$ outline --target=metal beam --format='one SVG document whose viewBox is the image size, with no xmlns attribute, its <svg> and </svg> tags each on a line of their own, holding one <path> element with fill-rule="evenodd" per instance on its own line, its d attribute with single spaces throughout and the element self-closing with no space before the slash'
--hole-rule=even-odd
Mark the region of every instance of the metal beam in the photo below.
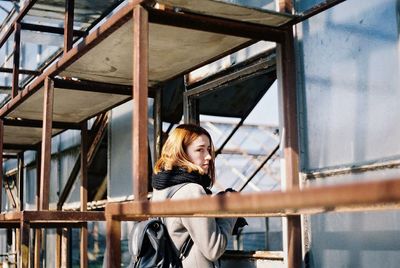
<svg viewBox="0 0 400 268">
<path fill-rule="evenodd" d="M 301 15 L 288 22 L 281 26 L 284 27 L 292 26 L 294 25 L 304 21 L 329 9 L 341 3 L 347 1 L 345 0 L 330 0 L 323 2 L 316 5 L 302 13 Z"/>
<path fill-rule="evenodd" d="M 285 37 L 285 41 L 277 45 L 277 72 L 279 89 L 282 95 L 283 129 L 280 133 L 283 133 L 283 155 L 284 159 L 285 181 L 284 185 L 286 190 L 296 190 L 300 188 L 299 173 L 299 153 L 298 138 L 297 115 L 297 99 L 296 78 L 294 46 L 292 27 L 288 27 Z M 292 268 L 301 267 L 302 263 L 302 244 L 301 217 L 296 215 L 287 218 L 287 224 L 283 225 L 287 235 L 287 258 L 288 268 Z"/>
<path fill-rule="evenodd" d="M 50 187 L 51 153 L 51 148 L 52 126 L 53 111 L 54 93 L 54 84 L 51 78 L 47 78 L 45 81 L 44 93 L 43 112 L 43 118 L 42 141 L 42 156 L 41 161 L 40 192 L 40 210 L 49 210 L 49 193 Z"/>
<path fill-rule="evenodd" d="M 203 31 L 245 38 L 253 40 L 262 40 L 276 42 L 282 42 L 284 38 L 284 31 L 278 28 L 267 26 L 229 20 L 208 16 L 185 13 L 179 13 L 168 10 L 158 10 L 149 8 L 149 22 L 154 23 L 173 26 Z"/>
<path fill-rule="evenodd" d="M 24 210 L 24 154 L 23 152 L 18 154 L 18 188 L 19 206 L 19 211 Z"/>
<path fill-rule="evenodd" d="M 4 125 L 7 126 L 16 126 L 27 127 L 38 128 L 42 128 L 43 124 L 44 123 L 40 120 L 28 119 L 19 119 L 5 118 L 4 121 Z M 63 122 L 54 121 L 52 124 L 53 124 L 53 129 L 76 129 L 76 130 L 80 129 L 80 124 L 75 123 Z"/>
<path fill-rule="evenodd" d="M 22 151 L 29 150 L 36 150 L 36 145 L 26 144 L 15 144 L 5 143 L 7 144 L 3 144 L 3 149 L 6 150 L 24 150 Z"/>
<path fill-rule="evenodd" d="M 81 176 L 80 197 L 80 201 L 81 205 L 80 211 L 84 212 L 87 211 L 88 192 L 87 188 L 88 184 L 87 163 L 88 165 L 87 156 L 88 139 L 87 128 L 87 123 L 86 121 L 82 123 L 81 136 L 81 166 L 80 170 Z M 80 268 L 84 268 L 88 267 L 88 235 L 87 225 L 81 227 L 80 234 Z"/>
<path fill-rule="evenodd" d="M 104 114 L 97 117 L 95 122 L 92 127 L 91 132 L 95 132 L 94 138 L 89 141 L 90 145 L 87 154 L 87 160 L 88 166 L 90 166 L 98 149 L 105 132 L 107 128 L 108 122 L 108 115 Z M 61 210 L 63 205 L 65 202 L 75 182 L 81 166 L 81 154 L 79 154 L 73 167 L 71 171 L 67 181 L 64 187 L 59 196 L 59 200 L 57 204 L 57 210 Z"/>
<path fill-rule="evenodd" d="M 62 250 L 62 237 L 63 229 L 59 226 L 55 226 L 57 227 L 56 232 L 56 256 L 55 260 L 56 268 L 61 268 Z"/>
<path fill-rule="evenodd" d="M 184 123 L 187 124 L 193 124 L 197 125 L 200 123 L 199 114 L 199 99 L 195 97 L 191 97 L 186 95 L 184 91 L 183 100 L 183 111 Z"/>
<path fill-rule="evenodd" d="M 161 154 L 163 138 L 162 125 L 162 97 L 163 91 L 162 93 L 162 88 L 157 88 L 155 92 L 154 104 L 153 107 L 154 133 L 154 163 L 160 158 Z"/>
<path fill-rule="evenodd" d="M 36 24 L 21 22 L 21 28 L 22 30 L 35 31 L 50 33 L 55 34 L 64 34 L 65 29 L 63 28 L 51 26 Z M 75 30 L 73 31 L 73 35 L 79 37 L 83 37 L 87 35 L 85 31 Z"/>
<path fill-rule="evenodd" d="M 38 76 L 42 73 L 39 71 L 31 70 L 19 69 L 19 73 L 22 74 L 32 75 L 34 76 Z M 0 67 L 0 72 L 7 73 L 13 73 L 13 69 L 12 68 Z"/>
<path fill-rule="evenodd" d="M 104 212 L 98 211 L 87 211 L 83 212 L 79 211 L 50 211 L 23 211 L 22 216 L 25 221 L 34 222 L 41 222 L 45 223 L 56 222 L 72 222 L 72 223 L 80 221 L 80 222 L 87 221 L 104 221 L 105 219 Z"/>
<path fill-rule="evenodd" d="M 73 34 L 74 14 L 74 6 L 75 0 L 66 0 L 65 3 L 65 9 L 64 30 L 64 55 L 72 48 L 73 44 Z"/>
<path fill-rule="evenodd" d="M 389 180 L 385 178 L 377 178 L 373 181 L 352 183 L 348 184 L 312 187 L 300 190 L 296 189 L 281 192 L 277 191 L 271 192 L 232 194 L 212 196 L 205 196 L 197 199 L 179 200 L 170 200 L 159 202 L 150 201 L 122 203 L 107 203 L 105 212 L 106 220 L 110 217 L 122 221 L 148 217 L 224 217 L 244 216 L 257 217 L 270 215 L 275 216 L 310 214 L 333 212 L 366 211 L 400 209 L 400 177 Z"/>
<path fill-rule="evenodd" d="M 21 242 L 21 248 L 19 261 L 20 263 L 20 267 L 24 268 L 28 268 L 29 266 L 29 256 L 30 252 L 29 248 L 30 234 L 30 227 L 29 222 L 23 221 L 21 221 L 20 225 L 21 235 L 21 239 L 20 244 Z"/>
<path fill-rule="evenodd" d="M 2 155 L 4 160 L 5 159 L 17 159 L 18 157 L 18 155 L 16 154 L 8 153 L 3 153 Z"/>
<path fill-rule="evenodd" d="M 147 128 L 148 120 L 148 109 L 147 105 L 148 99 L 148 62 L 149 58 L 148 54 L 149 34 L 148 13 L 141 5 L 134 7 L 133 14 L 133 97 L 132 136 L 132 165 L 133 169 L 132 172 L 133 176 L 132 180 L 133 190 L 135 200 L 146 200 L 148 192 L 148 132 Z"/>
<path fill-rule="evenodd" d="M 86 80 L 77 80 L 79 81 L 69 79 L 65 79 L 53 78 L 54 82 L 55 88 L 59 88 L 71 90 L 75 90 L 93 92 L 122 95 L 132 96 L 132 86 L 130 86 L 115 84 L 99 82 L 90 81 Z"/>
<path fill-rule="evenodd" d="M 13 65 L 12 86 L 12 93 L 11 95 L 13 99 L 18 93 L 19 85 L 19 77 L 20 57 L 20 41 L 21 27 L 20 23 L 16 22 L 14 25 L 14 39 L 13 60 Z"/>
<path fill-rule="evenodd" d="M 41 184 L 41 179 L 40 181 L 42 170 L 41 172 L 42 154 L 42 150 L 41 145 L 37 146 L 36 159 L 36 203 L 36 208 L 38 212 L 40 210 L 41 198 L 40 194 Z M 35 229 L 34 236 L 35 237 L 34 244 L 34 255 L 33 253 L 34 268 L 40 268 L 40 264 L 41 242 L 41 230 L 39 229 Z"/>
<path fill-rule="evenodd" d="M 4 131 L 3 120 L 0 119 L 0 214 L 2 211 L 2 202 L 3 184 L 3 172 L 4 174 L 3 167 L 3 158 L 4 142 L 3 144 L 4 138 Z"/>
<path fill-rule="evenodd" d="M 106 267 L 120 267 L 121 261 L 121 247 L 120 243 L 121 237 L 121 222 L 110 217 L 111 218 L 107 218 L 106 223 L 106 258 L 107 262 Z"/>
<path fill-rule="evenodd" d="M 281 12 L 292 14 L 293 14 L 294 9 L 293 6 L 293 0 L 278 0 L 278 10 Z"/>
<path fill-rule="evenodd" d="M 228 74 L 221 77 L 219 77 L 208 82 L 191 88 L 187 90 L 184 94 L 191 97 L 199 97 L 212 91 L 219 87 L 220 87 L 238 79 L 242 79 L 246 77 L 250 77 L 261 74 L 275 71 L 275 61 L 270 62 L 272 60 L 267 58 L 256 62 L 239 70 L 235 70 Z"/>
</svg>

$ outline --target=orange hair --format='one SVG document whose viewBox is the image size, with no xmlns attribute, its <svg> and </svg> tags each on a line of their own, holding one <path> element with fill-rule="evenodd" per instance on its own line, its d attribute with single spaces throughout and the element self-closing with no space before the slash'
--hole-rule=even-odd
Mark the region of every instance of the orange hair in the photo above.
<svg viewBox="0 0 400 268">
<path fill-rule="evenodd" d="M 166 170 L 171 170 L 174 168 L 182 168 L 190 172 L 194 171 L 204 175 L 204 170 L 190 161 L 188 156 L 186 152 L 187 147 L 196 139 L 203 134 L 209 138 L 211 148 L 210 153 L 212 159 L 209 162 L 208 175 L 213 183 L 215 179 L 215 163 L 214 165 L 215 152 L 211 137 L 209 133 L 203 128 L 199 126 L 190 124 L 181 124 L 173 130 L 167 139 L 162 149 L 161 156 L 154 166 L 154 173 L 156 174 L 161 171 Z"/>
</svg>

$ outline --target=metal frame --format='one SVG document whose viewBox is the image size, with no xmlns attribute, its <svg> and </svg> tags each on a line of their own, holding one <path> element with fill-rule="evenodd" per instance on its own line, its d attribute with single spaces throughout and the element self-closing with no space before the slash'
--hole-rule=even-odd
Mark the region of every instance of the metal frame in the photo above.
<svg viewBox="0 0 400 268">
<path fill-rule="evenodd" d="M 288 247 L 287 252 L 288 267 L 300 267 L 302 262 L 300 215 L 333 211 L 352 211 L 397 208 L 400 198 L 400 179 L 383 181 L 314 188 L 300 190 L 298 163 L 299 152 L 298 147 L 296 95 L 295 69 L 293 49 L 293 34 L 291 26 L 307 19 L 346 0 L 330 0 L 316 6 L 284 26 L 277 28 L 184 13 L 175 13 L 169 10 L 157 10 L 146 6 L 147 1 L 136 0 L 123 7 L 96 31 L 84 38 L 83 42 L 72 48 L 72 39 L 74 34 L 83 34 L 72 30 L 73 0 L 67 0 L 64 37 L 65 45 L 64 54 L 57 63 L 52 65 L 41 74 L 35 71 L 19 70 L 19 31 L 31 26 L 19 23 L 36 1 L 29 2 L 0 41 L 0 47 L 15 30 L 12 100 L 0 110 L 0 157 L 3 158 L 3 149 L 7 148 L 3 141 L 3 124 L 20 124 L 4 117 L 44 84 L 45 86 L 43 117 L 43 129 L 39 176 L 40 194 L 37 201 L 41 211 L 30 212 L 24 211 L 0 215 L 0 226 L 13 226 L 20 229 L 21 235 L 20 267 L 29 267 L 29 228 L 36 228 L 36 254 L 35 267 L 39 266 L 40 228 L 72 226 L 82 228 L 81 256 L 86 256 L 87 220 L 107 221 L 107 266 L 112 267 L 121 261 L 120 242 L 121 220 L 136 220 L 140 218 L 152 216 L 215 216 L 230 217 L 239 215 L 258 216 L 287 216 Z M 147 137 L 148 61 L 148 22 L 250 38 L 256 40 L 266 40 L 278 42 L 278 74 L 283 96 L 284 120 L 283 124 L 284 132 L 283 152 L 285 161 L 286 184 L 287 188 L 285 192 L 206 197 L 197 200 L 171 201 L 152 203 L 147 201 L 148 158 Z M 87 212 L 87 168 L 88 162 L 86 136 L 87 128 L 85 121 L 82 125 L 82 149 L 80 166 L 82 175 L 81 212 L 48 211 L 48 198 L 50 167 L 51 133 L 52 128 L 77 128 L 77 125 L 66 125 L 62 122 L 52 122 L 52 110 L 54 86 L 82 90 L 88 82 L 82 81 L 63 81 L 54 77 L 132 17 L 135 22 L 132 35 L 134 39 L 133 55 L 134 69 L 133 87 L 127 86 L 111 85 L 121 94 L 134 96 L 133 137 L 133 189 L 135 201 L 127 203 L 107 203 L 105 212 Z M 198 123 L 196 97 L 201 95 L 203 90 L 185 92 L 185 122 Z M 39 75 L 30 85 L 18 93 L 18 75 L 25 73 Z M 291 0 L 279 1 L 282 10 L 289 12 L 292 10 Z M 160 121 L 156 121 L 157 137 L 161 136 Z M 81 258 L 81 267 L 87 267 L 87 258 Z M 160 92 L 155 92 L 158 105 L 162 97 Z M 39 30 L 59 32 L 59 29 L 46 29 L 38 27 Z M 32 126 L 39 122 L 23 122 Z M 57 259 L 57 266 L 61 265 L 60 255 Z M 104 91 L 110 86 L 102 83 Z M 201 64 L 203 65 L 215 59 L 211 59 Z M 11 72 L 4 69 L 0 71 Z"/>
</svg>

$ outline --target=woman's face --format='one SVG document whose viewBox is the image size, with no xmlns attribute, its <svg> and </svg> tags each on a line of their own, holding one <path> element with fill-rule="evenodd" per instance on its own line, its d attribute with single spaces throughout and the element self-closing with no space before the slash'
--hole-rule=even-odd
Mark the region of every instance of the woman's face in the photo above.
<svg viewBox="0 0 400 268">
<path fill-rule="evenodd" d="M 211 149 L 210 141 L 208 137 L 205 135 L 200 135 L 199 137 L 195 139 L 192 143 L 187 146 L 186 151 L 190 161 L 194 164 L 200 166 L 206 174 L 208 173 L 209 163 L 209 162 L 212 158 L 210 153 Z"/>
</svg>

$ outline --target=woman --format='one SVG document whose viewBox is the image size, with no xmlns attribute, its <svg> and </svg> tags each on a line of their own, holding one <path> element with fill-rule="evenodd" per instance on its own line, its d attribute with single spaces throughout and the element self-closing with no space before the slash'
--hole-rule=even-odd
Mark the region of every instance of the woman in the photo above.
<svg viewBox="0 0 400 268">
<path fill-rule="evenodd" d="M 209 134 L 206 130 L 199 126 L 187 124 L 183 124 L 174 129 L 168 138 L 162 150 L 161 156 L 154 168 L 155 174 L 152 179 L 153 190 L 153 200 L 158 201 L 165 200 L 169 193 L 175 191 L 171 199 L 188 199 L 200 197 L 211 193 L 210 189 L 215 178 L 214 155 L 214 148 Z M 218 218 L 192 218 L 185 217 L 181 218 L 166 218 L 165 221 L 169 234 L 177 249 L 180 251 L 189 237 L 194 241 L 189 252 L 182 262 L 184 267 L 196 268 L 219 267 L 218 259 L 224 252 L 227 244 L 228 236 L 231 235 L 236 219 Z"/>
</svg>

